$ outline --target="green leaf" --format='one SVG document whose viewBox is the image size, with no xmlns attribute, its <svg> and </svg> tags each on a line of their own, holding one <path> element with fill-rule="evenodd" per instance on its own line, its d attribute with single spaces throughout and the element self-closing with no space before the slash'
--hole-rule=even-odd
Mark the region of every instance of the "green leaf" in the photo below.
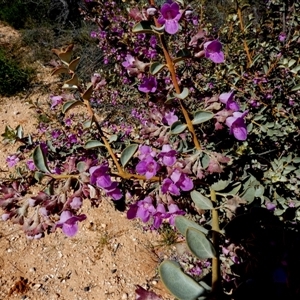
<svg viewBox="0 0 300 300">
<path fill-rule="evenodd" d="M 213 205 L 211 201 L 211 200 L 204 196 L 202 194 L 195 190 L 193 190 L 190 194 L 193 201 L 198 209 L 206 210 L 213 209 Z"/>
<path fill-rule="evenodd" d="M 48 167 L 46 158 L 40 146 L 38 146 L 34 149 L 32 157 L 36 168 L 41 171 L 45 173 L 51 173 Z"/>
<path fill-rule="evenodd" d="M 183 132 L 187 127 L 187 125 L 185 124 L 183 124 L 179 121 L 174 122 L 171 126 L 171 133 L 174 134 L 179 134 Z"/>
<path fill-rule="evenodd" d="M 187 217 L 181 216 L 176 216 L 175 219 L 175 225 L 177 229 L 181 234 L 185 236 L 187 228 L 194 228 L 198 230 L 199 230 L 205 234 L 207 234 L 209 231 L 205 228 L 193 221 L 186 218 Z"/>
<path fill-rule="evenodd" d="M 83 161 L 81 161 L 77 163 L 76 167 L 77 169 L 80 173 L 86 171 L 87 169 L 87 164 Z"/>
<path fill-rule="evenodd" d="M 121 154 L 120 161 L 123 167 L 125 167 L 137 150 L 138 146 L 138 144 L 131 144 L 124 149 Z"/>
<path fill-rule="evenodd" d="M 92 124 L 92 120 L 86 120 L 86 121 L 82 123 L 84 129 L 86 129 L 90 128 Z"/>
<path fill-rule="evenodd" d="M 293 66 L 296 62 L 296 60 L 295 59 L 291 59 L 288 63 L 288 66 L 289 68 Z"/>
<path fill-rule="evenodd" d="M 190 277 L 181 271 L 179 264 L 169 260 L 162 262 L 159 267 L 159 271 L 160 277 L 163 283 L 166 287 L 177 299 L 182 300 L 195 300 L 200 296 L 205 293 L 205 289 Z"/>
<path fill-rule="evenodd" d="M 290 71 L 295 74 L 298 73 L 299 69 L 300 71 L 300 65 L 297 65 L 296 67 L 291 70 Z"/>
<path fill-rule="evenodd" d="M 174 95 L 175 97 L 180 99 L 182 100 L 188 97 L 189 93 L 188 87 L 187 89 L 186 86 L 180 94 L 174 93 Z"/>
<path fill-rule="evenodd" d="M 78 105 L 82 105 L 83 104 L 82 101 L 74 100 L 70 101 L 69 101 L 64 104 L 62 108 L 62 112 L 65 113 L 70 109 Z"/>
<path fill-rule="evenodd" d="M 162 64 L 158 62 L 154 62 L 150 65 L 150 69 L 149 70 L 152 75 L 155 75 L 161 71 L 166 65 Z"/>
<path fill-rule="evenodd" d="M 212 189 L 216 191 L 220 191 L 223 190 L 229 185 L 230 181 L 231 180 L 219 180 L 219 181 L 215 183 L 212 185 L 211 186 Z"/>
<path fill-rule="evenodd" d="M 296 91 L 300 90 L 300 84 L 299 84 L 295 86 L 290 90 L 292 91 Z"/>
<path fill-rule="evenodd" d="M 212 258 L 216 257 L 216 252 L 213 245 L 206 237 L 202 232 L 196 229 L 192 228 L 188 228 L 186 231 L 186 240 L 189 250 L 200 259 L 205 259 Z"/>
<path fill-rule="evenodd" d="M 149 33 L 153 34 L 156 32 L 152 29 L 151 24 L 151 22 L 147 21 L 142 21 L 138 23 L 133 27 L 132 32 L 135 33 Z"/>
<path fill-rule="evenodd" d="M 248 204 L 252 203 L 254 201 L 255 195 L 255 190 L 254 186 L 252 186 L 248 188 L 242 196 L 241 194 L 241 198 L 246 200 Z"/>
<path fill-rule="evenodd" d="M 155 33 L 157 33 L 161 35 L 165 30 L 165 25 L 163 25 L 159 27 L 157 27 L 153 25 L 151 25 L 151 27 Z"/>
<path fill-rule="evenodd" d="M 86 142 L 84 146 L 85 149 L 91 149 L 99 147 L 105 147 L 105 145 L 101 142 L 97 140 L 91 140 L 87 142 Z"/>
<path fill-rule="evenodd" d="M 211 112 L 205 111 L 197 111 L 194 115 L 194 120 L 193 118 L 192 122 L 194 125 L 198 124 L 203 123 L 213 118 L 214 116 L 215 115 Z"/>
<path fill-rule="evenodd" d="M 37 171 L 34 173 L 34 178 L 40 183 L 44 176 L 44 173 Z"/>
</svg>

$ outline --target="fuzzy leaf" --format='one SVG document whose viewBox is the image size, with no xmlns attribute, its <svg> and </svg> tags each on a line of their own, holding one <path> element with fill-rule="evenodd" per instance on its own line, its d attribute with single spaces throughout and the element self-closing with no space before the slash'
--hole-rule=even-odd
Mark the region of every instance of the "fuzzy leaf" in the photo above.
<svg viewBox="0 0 300 300">
<path fill-rule="evenodd" d="M 64 104 L 62 108 L 62 112 L 65 113 L 70 109 L 78 105 L 82 105 L 83 104 L 82 101 L 74 100 L 70 101 L 69 101 Z"/>
<path fill-rule="evenodd" d="M 193 118 L 192 122 L 194 125 L 198 124 L 203 123 L 213 118 L 214 116 L 215 115 L 211 112 L 205 111 L 197 111 L 194 115 L 194 120 Z"/>
<path fill-rule="evenodd" d="M 215 183 L 212 185 L 211 186 L 212 189 L 216 191 L 220 191 L 225 189 L 228 185 L 230 182 L 230 180 L 219 180 L 219 181 Z"/>
<path fill-rule="evenodd" d="M 211 200 L 204 196 L 202 194 L 195 190 L 193 190 L 190 194 L 193 201 L 198 209 L 206 210 L 213 209 L 213 205 L 211 201 Z"/>
<path fill-rule="evenodd" d="M 205 293 L 205 289 L 190 277 L 181 271 L 179 264 L 169 260 L 165 260 L 159 267 L 159 272 L 161 279 L 163 283 L 166 287 L 174 296 L 180 300 L 195 300 L 204 293 Z"/>
<path fill-rule="evenodd" d="M 152 29 L 151 24 L 149 21 L 142 21 L 138 23 L 133 27 L 132 32 L 135 33 L 150 33 L 154 34 L 156 32 Z"/>
<path fill-rule="evenodd" d="M 74 73 L 71 79 L 68 80 L 63 83 L 65 84 L 61 87 L 64 89 L 76 89 L 78 88 L 79 82 L 77 74 Z"/>
<path fill-rule="evenodd" d="M 77 58 L 71 61 L 69 65 L 69 69 L 74 72 L 80 61 L 80 57 L 77 57 Z"/>
<path fill-rule="evenodd" d="M 69 74 L 69 69 L 67 67 L 63 66 L 59 66 L 55 68 L 51 73 L 52 76 L 62 74 Z"/>
<path fill-rule="evenodd" d="M 198 230 L 199 230 L 205 234 L 209 233 L 208 232 L 208 230 L 195 222 L 186 218 L 187 217 L 181 216 L 176 216 L 175 219 L 175 225 L 177 229 L 181 234 L 185 236 L 187 228 L 194 228 Z"/>
<path fill-rule="evenodd" d="M 182 100 L 188 97 L 189 93 L 188 87 L 187 89 L 186 86 L 180 94 L 174 93 L 174 95 L 175 97 L 180 99 Z"/>
<path fill-rule="evenodd" d="M 48 167 L 46 158 L 40 146 L 38 146 L 34 149 L 32 157 L 35 167 L 39 170 L 45 173 L 51 173 Z"/>
<path fill-rule="evenodd" d="M 161 71 L 166 65 L 162 64 L 158 62 L 154 62 L 150 65 L 150 69 L 149 70 L 152 75 L 155 75 Z"/>
<path fill-rule="evenodd" d="M 103 143 L 97 140 L 91 140 L 87 142 L 86 142 L 84 146 L 85 149 L 91 149 L 99 147 L 101 147 L 106 146 Z"/>
<path fill-rule="evenodd" d="M 292 91 L 296 91 L 300 90 L 300 84 L 299 84 L 295 86 L 290 90 Z"/>
<path fill-rule="evenodd" d="M 93 87 L 92 83 L 90 83 L 87 88 L 86 90 L 82 95 L 82 99 L 87 100 L 89 101 L 93 92 Z"/>
<path fill-rule="evenodd" d="M 122 166 L 125 167 L 137 150 L 138 146 L 138 144 L 132 144 L 128 146 L 122 151 L 120 159 Z"/>
<path fill-rule="evenodd" d="M 192 228 L 188 228 L 186 231 L 186 240 L 188 247 L 192 253 L 198 257 L 200 259 L 205 259 L 212 258 L 216 257 L 216 252 L 213 245 L 206 237 L 202 232 L 196 229 Z"/>
<path fill-rule="evenodd" d="M 174 122 L 171 126 L 171 133 L 174 134 L 179 134 L 183 132 L 186 129 L 187 125 L 185 124 L 183 124 L 179 121 Z"/>
</svg>

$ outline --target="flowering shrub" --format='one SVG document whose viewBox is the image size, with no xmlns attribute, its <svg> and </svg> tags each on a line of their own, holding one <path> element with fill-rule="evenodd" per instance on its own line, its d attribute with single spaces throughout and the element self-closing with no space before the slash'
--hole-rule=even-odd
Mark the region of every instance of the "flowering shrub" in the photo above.
<svg viewBox="0 0 300 300">
<path fill-rule="evenodd" d="M 199 2 L 167 1 L 158 5 L 153 1 L 141 3 L 132 9 L 127 2 L 119 6 L 113 1 L 105 2 L 87 1 L 86 10 L 81 11 L 86 20 L 97 23 L 98 29 L 90 34 L 98 42 L 104 57 L 105 70 L 95 70 L 88 85 L 80 82 L 75 70 L 80 60 L 72 57 L 73 45 L 53 51 L 59 59 L 52 75 L 66 73 L 69 77 L 61 87 L 67 92 L 57 95 L 51 95 L 47 115 L 51 122 L 40 122 L 39 131 L 46 137 L 43 142 L 36 136 L 25 136 L 20 125 L 15 130 L 8 127 L 3 135 L 4 139 L 23 143 L 23 149 L 7 158 L 8 167 L 15 167 L 18 175 L 2 183 L 0 205 L 4 211 L 2 218 L 21 225 L 29 238 L 39 238 L 60 228 L 70 237 L 77 233 L 79 223 L 87 217 L 80 213 L 83 200 L 90 200 L 92 205 L 98 205 L 104 196 L 127 205 L 127 219 L 139 218 L 149 228 L 157 230 L 165 224 L 173 226 L 185 237 L 189 249 L 198 259 L 192 261 L 192 267 L 186 268 L 187 258 L 175 257 L 187 273 L 202 280 L 205 274 L 212 272 L 212 287 L 203 281 L 195 282 L 183 272 L 175 262 L 166 261 L 160 265 L 160 276 L 167 287 L 178 299 L 195 299 L 200 296 L 221 295 L 253 279 L 259 287 L 267 277 L 271 290 L 276 281 L 274 275 L 281 270 L 284 257 L 293 254 L 291 247 L 283 251 L 283 242 L 268 234 L 280 229 L 283 235 L 292 236 L 284 227 L 290 229 L 298 226 L 299 212 L 299 140 L 298 117 L 299 76 L 299 44 L 298 21 L 291 16 L 299 16 L 299 4 L 294 3 L 287 13 L 283 29 L 279 22 L 280 16 L 277 1 L 266 2 L 267 15 L 278 22 L 271 28 L 262 18 L 263 30 L 250 17 L 245 25 L 242 7 L 237 6 L 217 35 L 199 12 L 205 13 L 205 8 Z M 268 253 L 276 249 L 277 257 L 270 259 L 267 273 L 262 277 L 248 271 L 253 262 L 263 263 Z M 48 187 L 35 197 L 25 196 L 31 184 L 42 183 Z M 114 106 L 114 113 L 119 115 L 119 122 L 112 123 L 112 118 L 101 118 L 106 104 Z M 285 282 L 292 279 L 287 276 L 292 273 L 290 262 L 285 262 L 286 269 L 282 271 Z M 70 114 L 75 106 L 85 107 L 86 113 Z M 124 104 L 131 109 L 130 124 L 126 122 Z M 264 251 L 257 251 L 261 240 L 257 236 L 266 242 Z M 246 294 L 241 288 L 237 288 L 236 299 Z M 175 285 L 170 274 L 175 274 L 177 282 L 182 282 L 182 286 Z M 256 245 L 250 244 L 254 236 Z M 257 267 L 258 274 L 263 268 Z"/>
</svg>

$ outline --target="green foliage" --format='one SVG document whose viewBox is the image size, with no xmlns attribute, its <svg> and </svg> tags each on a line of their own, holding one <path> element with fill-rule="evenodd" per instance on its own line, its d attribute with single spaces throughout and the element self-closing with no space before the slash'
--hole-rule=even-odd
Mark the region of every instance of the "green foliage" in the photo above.
<svg viewBox="0 0 300 300">
<path fill-rule="evenodd" d="M 13 95 L 19 92 L 24 90 L 29 84 L 33 73 L 32 69 L 28 68 L 21 67 L 18 63 L 9 58 L 5 51 L 0 49 L 0 95 L 7 96 Z"/>
</svg>

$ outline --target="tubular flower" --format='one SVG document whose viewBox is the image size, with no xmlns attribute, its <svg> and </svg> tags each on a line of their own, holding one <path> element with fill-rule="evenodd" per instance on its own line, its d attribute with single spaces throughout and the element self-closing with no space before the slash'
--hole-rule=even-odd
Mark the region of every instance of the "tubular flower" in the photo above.
<svg viewBox="0 0 300 300">
<path fill-rule="evenodd" d="M 245 112 L 235 112 L 234 111 L 233 116 L 227 118 L 226 120 L 226 124 L 230 129 L 230 134 L 232 134 L 234 135 L 236 139 L 243 141 L 247 139 L 247 129 L 246 124 L 244 120 L 244 117 L 247 115 L 248 111 L 247 109 Z"/>
<path fill-rule="evenodd" d="M 170 34 L 176 34 L 179 29 L 179 25 L 178 21 L 180 20 L 181 16 L 181 14 L 179 10 L 179 5 L 175 2 L 171 2 L 173 3 L 165 3 L 161 8 L 161 15 L 158 20 L 158 23 L 165 25 L 165 31 Z"/>
<path fill-rule="evenodd" d="M 222 45 L 218 40 L 214 40 L 212 41 L 206 42 L 204 45 L 205 57 L 209 59 L 215 63 L 223 63 L 225 59 L 224 58 L 224 54 L 222 51 Z"/>
</svg>

